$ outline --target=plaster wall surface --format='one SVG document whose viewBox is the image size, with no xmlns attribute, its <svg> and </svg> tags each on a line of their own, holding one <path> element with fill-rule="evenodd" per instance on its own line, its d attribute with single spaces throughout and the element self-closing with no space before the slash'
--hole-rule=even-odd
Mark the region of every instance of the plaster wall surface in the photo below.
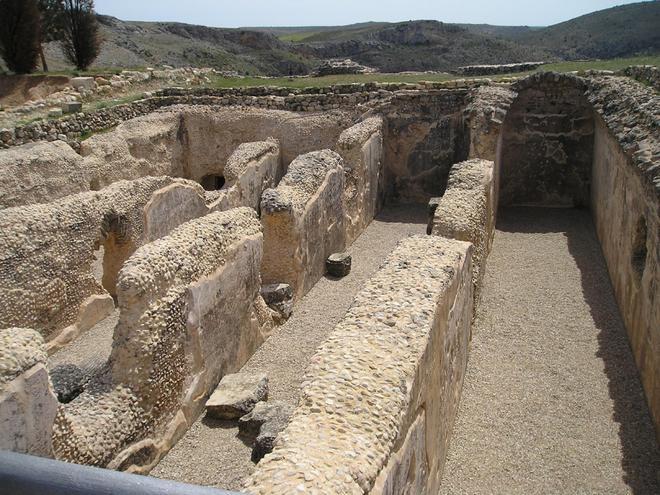
<svg viewBox="0 0 660 495">
<path fill-rule="evenodd" d="M 288 426 L 278 437 L 274 451 L 263 459 L 246 485 L 248 493 L 273 495 L 294 493 L 301 488 L 312 492 L 352 494 L 377 493 L 437 493 L 449 438 L 456 412 L 467 361 L 467 351 L 473 307 L 472 284 L 472 248 L 469 243 L 432 236 L 415 236 L 402 241 L 376 274 L 364 287 L 343 319 L 313 357 L 307 371 L 300 402 Z"/>
</svg>

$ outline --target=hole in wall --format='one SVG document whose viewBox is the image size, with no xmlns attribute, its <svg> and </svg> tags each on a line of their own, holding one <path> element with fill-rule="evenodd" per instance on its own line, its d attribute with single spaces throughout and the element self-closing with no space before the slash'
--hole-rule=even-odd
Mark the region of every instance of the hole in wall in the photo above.
<svg viewBox="0 0 660 495">
<path fill-rule="evenodd" d="M 91 180 L 89 186 L 90 191 L 98 191 L 102 188 L 100 188 L 100 183 L 98 178 L 95 178 Z"/>
<path fill-rule="evenodd" d="M 225 179 L 223 175 L 215 174 L 208 174 L 201 178 L 200 183 L 206 191 L 214 191 L 222 189 L 225 183 Z"/>
<path fill-rule="evenodd" d="M 648 251 L 647 250 L 648 227 L 647 226 L 646 220 L 643 216 L 638 220 L 634 235 L 632 250 L 632 257 L 631 261 L 634 272 L 640 281 L 641 279 L 645 268 Z"/>
</svg>

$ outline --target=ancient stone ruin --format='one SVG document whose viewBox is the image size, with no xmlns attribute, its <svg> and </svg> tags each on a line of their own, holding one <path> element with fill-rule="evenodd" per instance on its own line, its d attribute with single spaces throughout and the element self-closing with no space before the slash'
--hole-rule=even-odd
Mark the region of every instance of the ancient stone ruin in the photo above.
<svg viewBox="0 0 660 495">
<path fill-rule="evenodd" d="M 540 223 L 506 231 L 513 215 L 592 215 L 597 258 L 579 260 L 585 297 L 589 296 L 590 266 L 603 258 L 609 274 L 598 286 L 614 294 L 605 318 L 592 306 L 593 333 L 582 338 L 602 341 L 604 320 L 617 320 L 630 345 L 619 347 L 617 362 L 631 362 L 629 383 L 640 418 L 633 438 L 651 442 L 642 461 L 656 467 L 660 422 L 660 169 L 659 98 L 656 90 L 627 76 L 592 72 L 585 75 L 543 73 L 504 82 L 470 80 L 428 84 L 366 84 L 294 91 L 262 88 L 222 90 L 165 90 L 133 104 L 10 131 L 0 155 L 0 448 L 66 461 L 261 494 L 320 493 L 439 493 L 453 483 L 452 440 L 472 344 L 496 325 L 482 323 L 498 283 L 516 274 L 489 268 L 491 253 L 498 259 L 498 236 L 536 233 Z M 549 288 L 534 307 L 521 312 L 520 333 L 553 298 Z M 350 260 L 353 266 L 339 277 L 326 274 L 326 260 Z M 570 314 L 571 304 L 547 310 Z M 103 131 L 78 141 L 84 130 Z"/>
</svg>

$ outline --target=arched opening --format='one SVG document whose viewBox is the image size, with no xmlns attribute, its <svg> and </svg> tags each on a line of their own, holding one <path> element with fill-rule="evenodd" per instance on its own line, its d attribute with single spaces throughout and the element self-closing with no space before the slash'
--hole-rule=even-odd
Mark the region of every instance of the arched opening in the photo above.
<svg viewBox="0 0 660 495">
<path fill-rule="evenodd" d="M 206 191 L 216 191 L 221 189 L 225 184 L 225 179 L 223 175 L 217 174 L 208 174 L 201 178 L 200 183 Z"/>
<path fill-rule="evenodd" d="M 500 202 L 501 206 L 514 205 L 560 206 L 568 207 L 587 207 L 590 202 L 590 187 L 594 145 L 594 126 L 593 109 L 584 94 L 584 88 L 573 79 L 542 79 L 528 82 L 520 89 L 517 97 L 510 107 L 503 125 L 500 161 Z"/>
</svg>

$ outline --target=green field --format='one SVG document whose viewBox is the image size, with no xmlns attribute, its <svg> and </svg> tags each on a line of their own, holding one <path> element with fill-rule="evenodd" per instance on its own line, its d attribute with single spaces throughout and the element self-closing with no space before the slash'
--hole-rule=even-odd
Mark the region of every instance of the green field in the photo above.
<svg viewBox="0 0 660 495">
<path fill-rule="evenodd" d="M 217 77 L 210 86 L 218 88 L 269 86 L 290 88 L 323 87 L 341 84 L 376 82 L 389 83 L 417 83 L 423 81 L 439 82 L 462 78 L 449 74 L 391 74 L 378 73 L 374 74 L 352 75 L 337 75 L 320 77 L 298 78 L 254 78 L 250 77 L 242 78 L 227 78 Z M 620 70 L 632 65 L 651 65 L 660 66 L 660 55 L 606 60 L 566 62 L 559 62 L 545 65 L 534 71 L 512 74 L 492 76 L 484 76 L 496 79 L 511 76 L 517 76 L 529 74 L 539 71 L 549 71 L 564 72 L 594 70 Z"/>
</svg>

